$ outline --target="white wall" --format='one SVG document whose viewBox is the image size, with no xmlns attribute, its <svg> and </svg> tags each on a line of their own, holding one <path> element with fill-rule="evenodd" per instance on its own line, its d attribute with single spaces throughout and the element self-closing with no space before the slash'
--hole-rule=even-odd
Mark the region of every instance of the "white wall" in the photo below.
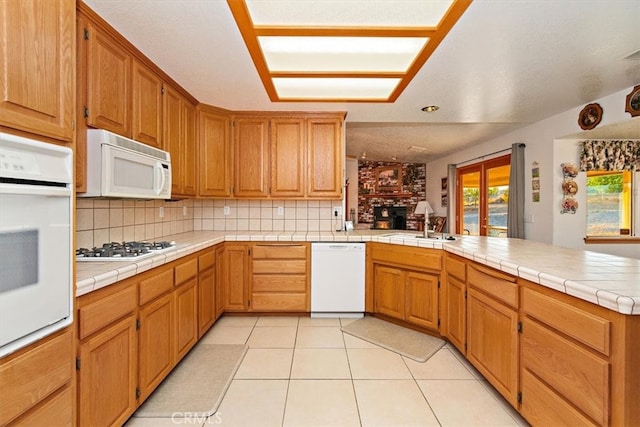
<svg viewBox="0 0 640 427">
<path fill-rule="evenodd" d="M 440 178 L 446 176 L 447 164 L 455 164 L 502 149 L 510 148 L 513 143 L 525 143 L 525 218 L 531 218 L 532 222 L 525 222 L 525 238 L 555 245 L 615 254 L 629 257 L 640 258 L 640 251 L 636 244 L 610 245 L 584 245 L 585 221 L 585 210 L 579 208 L 577 215 L 560 214 L 560 201 L 562 197 L 561 183 L 563 178 L 561 173 L 560 164 L 564 162 L 578 163 L 579 153 L 575 134 L 581 132 L 577 122 L 578 114 L 584 106 L 580 106 L 573 109 L 530 125 L 427 164 L 427 198 L 438 215 L 445 215 L 447 210 L 440 205 Z M 604 110 L 602 121 L 596 129 L 611 124 L 631 120 L 630 115 L 624 111 L 626 95 L 632 90 L 629 88 L 600 99 L 586 102 L 598 102 Z M 538 162 L 540 171 L 540 202 L 533 203 L 531 193 L 531 168 L 534 161 Z M 577 183 L 583 191 L 579 191 L 578 196 L 584 198 L 585 180 L 584 174 L 580 174 Z M 589 132 L 582 132 L 579 137 L 590 138 Z M 580 206 L 584 207 L 585 201 L 578 199 Z"/>
</svg>

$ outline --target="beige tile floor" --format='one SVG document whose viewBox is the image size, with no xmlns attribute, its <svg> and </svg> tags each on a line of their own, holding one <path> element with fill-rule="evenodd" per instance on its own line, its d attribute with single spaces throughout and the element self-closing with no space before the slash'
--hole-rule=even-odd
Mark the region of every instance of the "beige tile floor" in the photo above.
<svg viewBox="0 0 640 427">
<path fill-rule="evenodd" d="M 453 347 L 447 344 L 425 363 L 420 363 L 341 332 L 340 327 L 354 319 L 323 319 L 304 317 L 228 317 L 220 319 L 204 338 L 204 342 L 229 344 L 246 343 L 249 349 L 221 403 L 217 413 L 207 419 L 155 419 L 131 418 L 126 427 L 183 425 L 262 426 L 527 426 L 525 422 Z"/>
</svg>

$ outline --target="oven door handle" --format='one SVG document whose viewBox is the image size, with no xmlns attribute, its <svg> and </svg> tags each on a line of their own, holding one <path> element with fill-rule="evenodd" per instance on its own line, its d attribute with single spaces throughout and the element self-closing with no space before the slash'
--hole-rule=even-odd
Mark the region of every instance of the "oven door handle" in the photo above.
<svg viewBox="0 0 640 427">
<path fill-rule="evenodd" d="M 0 183 L 0 194 L 25 195 L 36 195 L 58 197 L 69 197 L 73 194 L 71 188 L 65 187 L 54 187 L 38 185 L 28 185 L 14 184 Z"/>
</svg>

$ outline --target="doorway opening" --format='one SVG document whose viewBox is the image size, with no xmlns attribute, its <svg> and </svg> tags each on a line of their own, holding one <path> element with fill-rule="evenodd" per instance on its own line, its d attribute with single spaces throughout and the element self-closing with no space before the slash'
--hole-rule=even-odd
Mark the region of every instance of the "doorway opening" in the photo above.
<svg viewBox="0 0 640 427">
<path fill-rule="evenodd" d="M 511 154 L 462 167 L 457 169 L 456 176 L 457 201 L 456 206 L 456 233 L 465 234 L 481 236 L 507 237 L 508 204 L 509 192 L 510 160 Z"/>
</svg>

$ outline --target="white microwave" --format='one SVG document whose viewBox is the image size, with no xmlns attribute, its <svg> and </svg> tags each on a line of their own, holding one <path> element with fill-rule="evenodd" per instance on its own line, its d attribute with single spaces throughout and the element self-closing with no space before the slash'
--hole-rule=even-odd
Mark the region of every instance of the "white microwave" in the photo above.
<svg viewBox="0 0 640 427">
<path fill-rule="evenodd" d="M 76 194 L 80 197 L 131 198 L 141 199 L 171 199 L 171 162 L 169 153 L 110 132 L 105 130 L 89 129 L 87 135 L 87 192 Z"/>
</svg>

